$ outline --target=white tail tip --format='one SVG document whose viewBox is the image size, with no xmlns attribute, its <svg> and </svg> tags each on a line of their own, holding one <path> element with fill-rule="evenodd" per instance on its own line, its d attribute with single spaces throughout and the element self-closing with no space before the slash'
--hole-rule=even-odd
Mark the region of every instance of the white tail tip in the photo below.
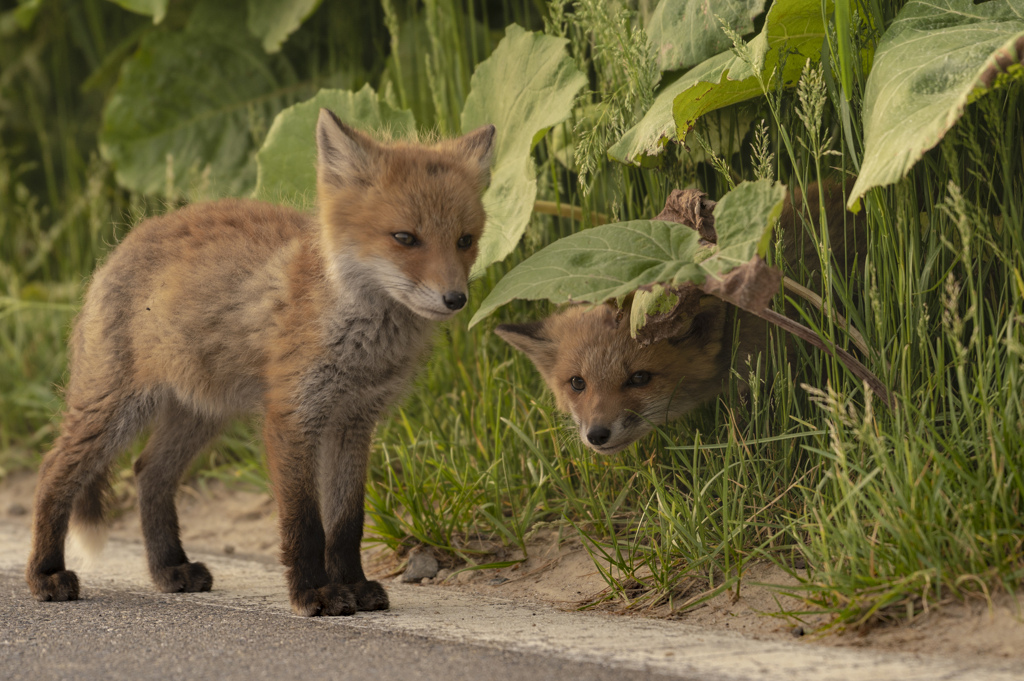
<svg viewBox="0 0 1024 681">
<path fill-rule="evenodd" d="M 73 558 L 80 569 L 91 569 L 106 543 L 108 535 L 108 527 L 104 524 L 82 524 L 72 521 L 70 532 L 69 558 Z"/>
</svg>

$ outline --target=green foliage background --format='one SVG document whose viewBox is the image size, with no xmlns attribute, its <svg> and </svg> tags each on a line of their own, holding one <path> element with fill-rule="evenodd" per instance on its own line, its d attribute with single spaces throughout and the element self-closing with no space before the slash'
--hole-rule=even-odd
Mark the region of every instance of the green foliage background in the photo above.
<svg viewBox="0 0 1024 681">
<path fill-rule="evenodd" d="M 0 474 L 37 465 L 58 424 L 66 335 L 91 270 L 136 221 L 196 199 L 249 194 L 308 206 L 298 146 L 314 96 L 347 103 L 399 134 L 454 134 L 496 116 L 486 108 L 517 85 L 502 76 L 499 43 L 508 36 L 552 51 L 563 110 L 507 115 L 505 165 L 511 188 L 491 205 L 491 230 L 505 240 L 472 288 L 470 313 L 446 327 L 415 391 L 379 430 L 368 491 L 369 533 L 395 548 L 431 543 L 476 564 L 527 551 L 527 535 L 544 522 L 579 535 L 607 573 L 608 597 L 628 606 L 690 607 L 725 589 L 739 590 L 749 561 L 769 560 L 796 575 L 809 608 L 833 611 L 841 624 L 916 611 L 949 595 L 1017 589 L 1024 571 L 1024 95 L 1017 66 L 990 83 L 977 80 L 999 49 L 1020 50 L 1022 0 L 947 0 L 922 19 L 922 2 L 777 0 L 757 15 L 758 2 L 709 3 L 731 30 L 696 54 L 678 55 L 678 38 L 711 21 L 694 2 L 394 0 L 379 3 L 237 0 L 1 0 L 0 22 Z M 833 311 L 840 310 L 864 334 L 871 356 L 861 358 L 894 392 L 896 408 L 884 410 L 834 359 L 772 339 L 749 397 L 727 395 L 611 459 L 595 458 L 570 437 L 531 365 L 488 332 L 495 322 L 538 318 L 548 307 L 515 300 L 469 331 L 465 323 L 505 274 L 532 253 L 601 222 L 649 223 L 673 187 L 697 186 L 717 199 L 744 180 L 777 180 L 793 188 L 840 175 L 856 176 L 871 240 L 865 277 L 850 280 L 820 251 L 825 312 L 803 308 L 804 321 L 827 340 L 848 343 Z M 239 423 L 202 458 L 193 474 L 264 482 L 257 424 Z M 942 55 L 972 30 L 985 30 L 988 42 L 931 71 L 900 56 L 901 38 L 918 38 Z M 906 108 L 885 114 L 885 101 L 934 112 L 908 128 Z M 898 97 L 877 98 L 888 79 L 914 84 Z M 895 131 L 880 152 L 873 138 L 878 131 Z"/>
</svg>

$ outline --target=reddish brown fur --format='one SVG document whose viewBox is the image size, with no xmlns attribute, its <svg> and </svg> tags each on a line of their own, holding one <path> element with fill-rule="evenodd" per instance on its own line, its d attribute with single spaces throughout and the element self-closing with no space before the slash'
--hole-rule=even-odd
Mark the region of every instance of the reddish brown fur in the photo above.
<svg viewBox="0 0 1024 681">
<path fill-rule="evenodd" d="M 649 432 L 655 425 L 674 420 L 704 402 L 719 395 L 728 384 L 734 360 L 741 369 L 767 347 L 766 322 L 709 295 L 701 298 L 701 310 L 683 324 L 679 336 L 643 347 L 630 336 L 628 321 L 617 322 L 616 312 L 610 306 L 572 306 L 544 320 L 527 324 L 501 325 L 495 330 L 501 337 L 531 358 L 554 395 L 559 409 L 572 415 L 583 443 L 601 453 L 615 453 Z M 819 281 L 817 243 L 794 216 L 805 209 L 819 226 L 818 187 L 812 184 L 805 204 L 799 192 L 784 204 L 781 220 L 784 259 L 790 268 L 806 265 L 811 281 Z M 832 255 L 847 272 L 864 244 L 860 221 L 844 211 L 842 193 L 837 185 L 826 185 L 827 218 Z M 572 389 L 572 377 L 582 378 L 586 387 L 580 391 Z M 642 371 L 650 376 L 641 386 L 632 377 Z"/>
<path fill-rule="evenodd" d="M 280 511 L 282 558 L 287 567 L 291 603 L 297 613 L 334 615 L 389 606 L 383 587 L 364 578 L 359 556 L 367 455 L 376 420 L 410 381 L 429 343 L 433 321 L 449 317 L 465 303 L 466 282 L 485 219 L 479 196 L 487 182 L 494 127 L 430 147 L 408 144 L 383 147 L 322 111 L 317 130 L 320 220 L 287 208 L 242 199 L 200 204 L 139 224 L 95 274 L 72 334 L 70 377 L 61 434 L 43 463 L 36 499 L 33 548 L 25 576 L 39 600 L 72 600 L 78 598 L 78 579 L 64 564 L 64 543 L 70 519 L 86 527 L 102 522 L 102 498 L 111 462 L 147 426 L 153 426 L 150 439 L 135 465 L 148 559 L 154 582 L 164 591 L 210 590 L 213 578 L 203 564 L 188 561 L 179 540 L 173 493 L 189 462 L 232 416 L 262 410 L 269 468 Z M 416 234 L 420 244 L 402 246 L 393 235 L 398 231 Z"/>
</svg>

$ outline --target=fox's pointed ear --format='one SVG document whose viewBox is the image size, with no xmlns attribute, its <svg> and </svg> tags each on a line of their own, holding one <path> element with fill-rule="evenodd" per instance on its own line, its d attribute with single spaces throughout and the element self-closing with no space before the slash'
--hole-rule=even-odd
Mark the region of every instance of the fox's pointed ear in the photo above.
<svg viewBox="0 0 1024 681">
<path fill-rule="evenodd" d="M 352 183 L 365 183 L 371 162 L 379 149 L 378 145 L 368 136 L 346 125 L 332 112 L 321 107 L 316 130 L 317 153 L 317 174 L 318 184 L 341 186 Z"/>
<path fill-rule="evenodd" d="M 490 184 L 490 169 L 493 158 L 496 135 L 496 129 L 494 125 L 484 125 L 455 140 L 456 147 L 471 163 L 475 164 L 478 170 L 481 191 Z"/>
<path fill-rule="evenodd" d="M 706 295 L 699 299 L 699 311 L 693 315 L 687 326 L 681 329 L 678 335 L 668 339 L 670 343 L 677 345 L 688 340 L 695 339 L 703 343 L 710 343 L 721 342 L 725 334 L 725 323 L 728 304 L 716 296 Z"/>
<path fill-rule="evenodd" d="M 528 356 L 542 374 L 546 374 L 556 362 L 557 344 L 545 335 L 545 320 L 521 324 L 501 324 L 496 327 L 495 333 L 508 343 Z"/>
</svg>

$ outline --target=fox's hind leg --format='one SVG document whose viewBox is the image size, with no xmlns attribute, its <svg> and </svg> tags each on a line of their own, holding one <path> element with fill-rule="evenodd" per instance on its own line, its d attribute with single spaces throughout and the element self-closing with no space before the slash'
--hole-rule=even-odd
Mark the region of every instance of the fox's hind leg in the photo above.
<svg viewBox="0 0 1024 681">
<path fill-rule="evenodd" d="M 102 522 L 102 496 L 111 464 L 144 426 L 152 409 L 152 400 L 145 396 L 114 389 L 72 400 L 69 395 L 68 408 L 63 418 L 60 435 L 41 465 L 35 500 L 35 515 L 33 525 L 33 545 L 26 569 L 26 578 L 33 595 L 40 601 L 76 600 L 80 594 L 77 574 L 65 568 L 65 542 L 73 510 L 76 520 L 89 524 Z"/>
<path fill-rule="evenodd" d="M 150 439 L 134 467 L 138 488 L 142 526 L 150 572 L 155 585 L 163 592 L 187 592 L 210 591 L 213 581 L 210 572 L 202 563 L 189 561 L 180 542 L 179 525 L 175 505 L 175 495 L 181 479 L 190 462 L 220 430 L 222 421 L 199 416 L 171 397 L 161 408 L 156 418 Z"/>
</svg>

